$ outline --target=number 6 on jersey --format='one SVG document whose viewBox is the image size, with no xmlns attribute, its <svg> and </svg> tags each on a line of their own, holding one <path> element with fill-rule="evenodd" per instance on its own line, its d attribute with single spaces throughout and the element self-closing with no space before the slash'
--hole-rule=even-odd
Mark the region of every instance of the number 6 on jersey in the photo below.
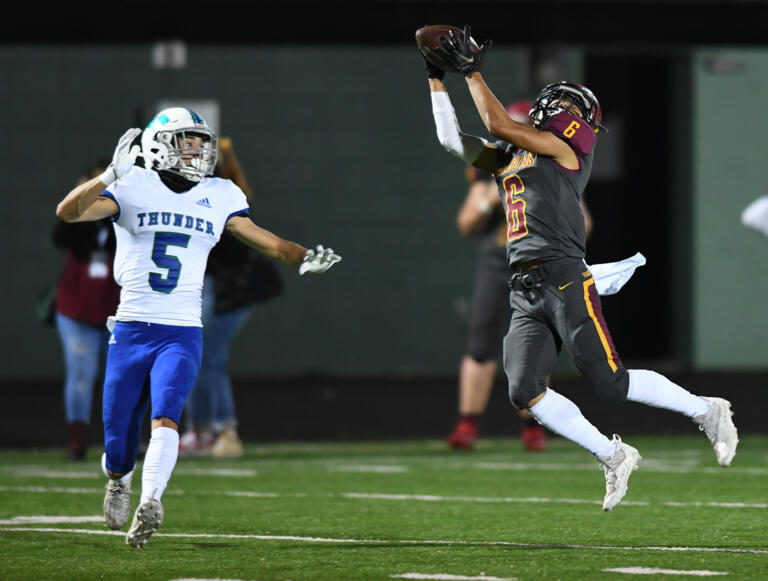
<svg viewBox="0 0 768 581">
<path fill-rule="evenodd" d="M 524 191 L 524 186 L 521 178 L 516 173 L 506 178 L 503 183 L 503 187 L 505 192 L 505 200 L 507 211 L 507 219 L 508 225 L 507 238 L 510 242 L 518 239 L 528 234 L 525 211 L 526 205 L 525 199 L 515 197 Z"/>
</svg>

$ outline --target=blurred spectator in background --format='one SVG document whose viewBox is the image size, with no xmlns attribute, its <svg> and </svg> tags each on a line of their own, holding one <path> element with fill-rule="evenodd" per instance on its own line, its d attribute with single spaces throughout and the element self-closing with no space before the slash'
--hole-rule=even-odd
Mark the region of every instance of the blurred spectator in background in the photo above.
<svg viewBox="0 0 768 581">
<path fill-rule="evenodd" d="M 749 204 L 743 211 L 741 215 L 741 220 L 743 225 L 768 238 L 768 193 L 765 193 Z"/>
<path fill-rule="evenodd" d="M 226 231 L 209 255 L 202 294 L 203 352 L 201 367 L 194 387 L 186 403 L 186 422 L 185 431 L 180 440 L 180 455 L 212 455 L 216 457 L 239 457 L 242 453 L 242 443 L 238 434 L 232 386 L 228 368 L 231 342 L 249 318 L 255 303 L 267 300 L 282 293 L 283 282 L 277 267 L 259 252 L 242 244 Z M 246 195 L 249 205 L 253 205 L 253 194 L 235 152 L 230 138 L 221 138 L 219 144 L 219 156 L 214 176 L 233 181 Z"/>
<path fill-rule="evenodd" d="M 469 313 L 467 351 L 462 359 L 459 374 L 459 397 L 458 420 L 447 442 L 452 449 L 472 450 L 479 431 L 478 420 L 486 409 L 495 378 L 504 338 L 507 332 L 511 315 L 508 281 L 510 276 L 506 258 L 506 220 L 502 203 L 494 176 L 467 164 L 466 175 L 470 188 L 457 216 L 457 224 L 462 236 L 476 238 L 479 244 L 479 252 Z M 518 412 L 523 422 L 521 437 L 527 450 L 541 451 L 546 448 L 546 431 L 524 408 Z M 531 101 L 519 100 L 509 104 L 506 109 L 511 118 L 517 122 L 530 124 Z M 592 217 L 582 202 L 587 238 L 592 230 Z"/>
<path fill-rule="evenodd" d="M 53 240 L 57 248 L 66 250 L 65 268 L 59 280 L 55 298 L 55 322 L 62 344 L 65 367 L 64 396 L 68 433 L 67 457 L 71 460 L 84 460 L 87 452 L 94 386 L 103 368 L 109 334 L 105 326 L 108 317 L 114 314 L 118 305 L 120 290 L 113 277 L 113 263 L 115 248 L 115 236 L 110 218 L 93 222 L 69 223 L 58 219 L 53 232 Z M 109 164 L 109 160 L 100 160 L 84 170 L 77 184 L 81 184 L 101 174 Z"/>
</svg>

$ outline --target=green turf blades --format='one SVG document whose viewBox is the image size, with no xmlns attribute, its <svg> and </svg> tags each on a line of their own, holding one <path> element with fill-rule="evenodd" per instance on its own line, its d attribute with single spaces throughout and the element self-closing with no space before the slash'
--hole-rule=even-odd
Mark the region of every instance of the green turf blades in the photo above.
<svg viewBox="0 0 768 581">
<path fill-rule="evenodd" d="M 643 454 L 643 468 L 632 476 L 632 492 L 615 512 L 604 513 L 601 508 L 604 480 L 591 455 L 570 443 L 554 437 L 546 454 L 524 453 L 518 440 L 481 440 L 472 454 L 451 454 L 441 441 L 339 444 L 292 444 L 249 446 L 240 460 L 181 459 L 163 499 L 166 520 L 140 553 L 124 545 L 124 532 L 111 533 L 100 522 L 8 522 L 19 516 L 99 516 L 104 484 L 96 456 L 83 466 L 60 461 L 61 451 L 3 451 L 0 456 L 0 579 L 104 579 L 106 562 L 111 570 L 131 571 L 132 576 L 150 579 L 202 578 L 284 580 L 390 579 L 411 573 L 527 579 L 617 579 L 619 575 L 602 569 L 629 567 L 725 572 L 733 579 L 763 579 L 768 553 L 734 552 L 766 549 L 764 534 L 767 437 L 744 435 L 739 446 L 739 462 L 725 470 L 715 463 L 709 443 L 697 432 L 686 438 L 627 437 Z"/>
</svg>

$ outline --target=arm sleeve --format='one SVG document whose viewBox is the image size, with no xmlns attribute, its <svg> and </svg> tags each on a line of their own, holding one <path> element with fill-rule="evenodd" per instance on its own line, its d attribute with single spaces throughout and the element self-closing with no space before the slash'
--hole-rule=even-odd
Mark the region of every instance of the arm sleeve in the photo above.
<svg viewBox="0 0 768 581">
<path fill-rule="evenodd" d="M 432 107 L 438 138 L 441 144 L 448 152 L 470 164 L 478 158 L 487 144 L 486 140 L 478 137 L 462 133 L 457 120 L 453 106 L 447 93 L 442 91 L 432 91 L 431 95 Z"/>
</svg>

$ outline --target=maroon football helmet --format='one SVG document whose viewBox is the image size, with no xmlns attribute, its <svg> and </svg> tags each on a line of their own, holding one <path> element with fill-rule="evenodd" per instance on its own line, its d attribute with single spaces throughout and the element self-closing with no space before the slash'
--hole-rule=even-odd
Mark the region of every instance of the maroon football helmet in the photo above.
<svg viewBox="0 0 768 581">
<path fill-rule="evenodd" d="M 549 118 L 558 113 L 565 112 L 567 108 L 561 102 L 566 99 L 573 105 L 577 106 L 582 113 L 583 119 L 594 128 L 608 131 L 602 124 L 602 110 L 597 99 L 590 89 L 580 84 L 562 81 L 558 83 L 550 84 L 544 87 L 534 102 L 530 112 L 534 127 L 541 128 Z"/>
</svg>

